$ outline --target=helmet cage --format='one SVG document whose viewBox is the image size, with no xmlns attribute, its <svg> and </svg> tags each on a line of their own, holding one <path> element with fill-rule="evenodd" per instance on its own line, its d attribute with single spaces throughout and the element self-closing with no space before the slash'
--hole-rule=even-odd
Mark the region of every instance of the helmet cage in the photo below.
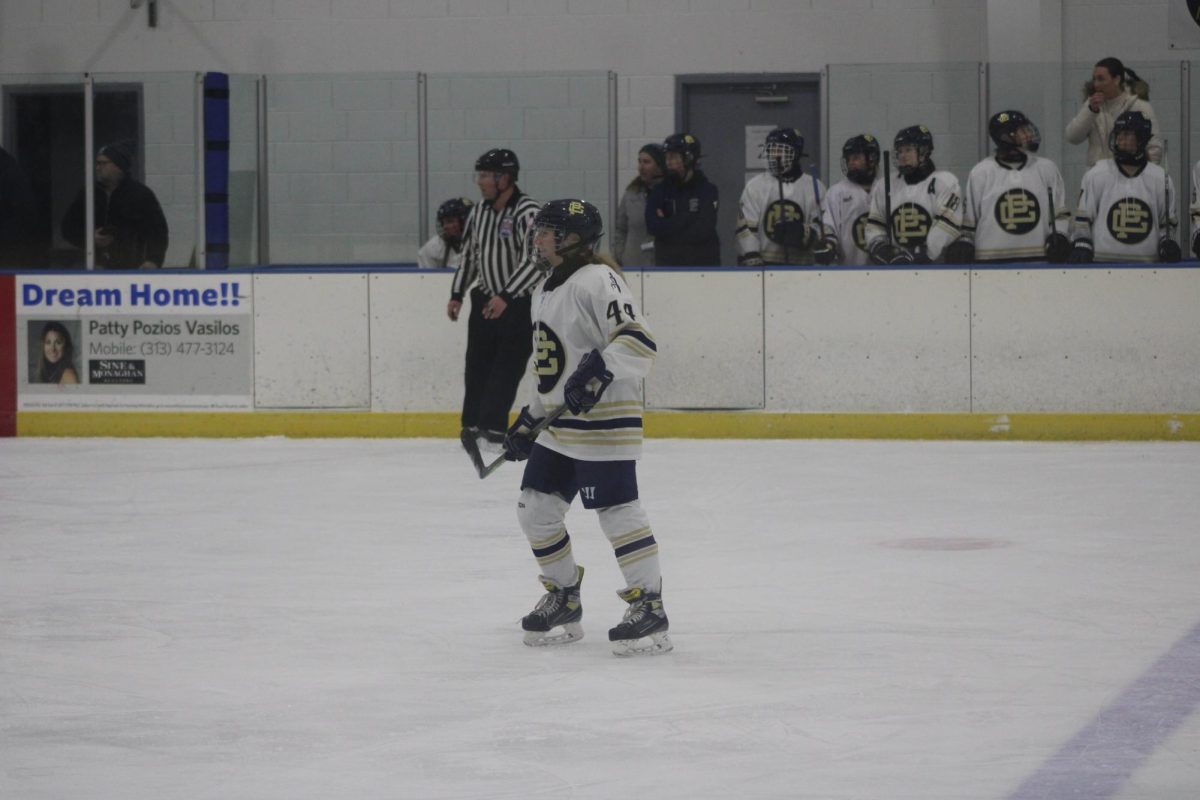
<svg viewBox="0 0 1200 800">
<path fill-rule="evenodd" d="M 594 250 L 604 233 L 599 211 L 588 202 L 580 200 L 557 200 L 547 203 L 537 214 L 531 226 L 530 246 L 537 250 L 537 241 L 547 234 L 553 235 L 554 255 L 562 258 L 582 250 Z M 548 272 L 554 266 L 539 250 L 536 254 L 535 267 Z"/>
<path fill-rule="evenodd" d="M 769 172 L 772 176 L 779 178 L 791 173 L 798 162 L 798 152 L 796 146 L 787 142 L 768 141 L 765 146 L 765 155 Z"/>
</svg>

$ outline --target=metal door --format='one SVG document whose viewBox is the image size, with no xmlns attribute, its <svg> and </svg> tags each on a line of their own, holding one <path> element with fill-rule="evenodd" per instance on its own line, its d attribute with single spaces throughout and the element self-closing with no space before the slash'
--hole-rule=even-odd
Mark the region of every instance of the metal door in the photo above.
<svg viewBox="0 0 1200 800">
<path fill-rule="evenodd" d="M 718 228 L 721 243 L 722 265 L 735 265 L 737 252 L 735 232 L 739 198 L 747 180 L 766 166 L 751 162 L 761 157 L 762 136 L 773 126 L 797 127 L 805 137 L 805 149 L 809 156 L 805 163 L 805 173 L 815 173 L 828 185 L 825 176 L 819 174 L 822 125 L 820 113 L 820 75 L 813 74 L 716 75 L 680 76 L 677 80 L 677 130 L 690 132 L 700 140 L 702 148 L 702 170 L 718 188 L 720 197 Z"/>
</svg>

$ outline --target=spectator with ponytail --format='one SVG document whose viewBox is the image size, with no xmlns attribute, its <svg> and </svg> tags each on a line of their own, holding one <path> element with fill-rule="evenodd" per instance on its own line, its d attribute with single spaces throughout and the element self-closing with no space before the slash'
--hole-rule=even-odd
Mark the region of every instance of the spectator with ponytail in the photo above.
<svg viewBox="0 0 1200 800">
<path fill-rule="evenodd" d="M 1151 162 L 1161 163 L 1163 151 L 1160 127 L 1149 101 L 1149 88 L 1147 83 L 1117 58 L 1109 57 L 1098 61 L 1093 70 L 1092 80 L 1085 84 L 1084 93 L 1085 102 L 1079 112 L 1066 126 L 1066 139 L 1073 144 L 1088 143 L 1087 163 L 1090 168 L 1099 160 L 1113 157 L 1109 147 L 1109 136 L 1118 117 L 1128 111 L 1139 111 L 1152 123 L 1152 137 L 1146 151 Z"/>
</svg>

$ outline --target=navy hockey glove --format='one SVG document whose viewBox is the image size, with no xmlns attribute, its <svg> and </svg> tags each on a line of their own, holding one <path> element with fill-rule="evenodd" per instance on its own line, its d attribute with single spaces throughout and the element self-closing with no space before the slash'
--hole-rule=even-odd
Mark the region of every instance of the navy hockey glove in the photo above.
<svg viewBox="0 0 1200 800">
<path fill-rule="evenodd" d="M 1092 248 L 1083 246 L 1077 244 L 1071 251 L 1067 259 L 1067 263 L 1091 263 L 1093 260 L 1093 252 Z"/>
<path fill-rule="evenodd" d="M 944 261 L 948 264 L 968 264 L 973 262 L 975 257 L 975 247 L 973 243 L 964 239 L 959 239 L 947 246 L 944 255 Z"/>
<path fill-rule="evenodd" d="M 604 391 L 614 378 L 613 374 L 608 370 L 599 351 L 595 349 L 585 355 L 574 372 L 568 378 L 564 387 L 564 401 L 571 413 L 577 415 L 588 412 L 596 405 Z M 597 389 L 590 388 L 593 382 L 598 382 Z"/>
<path fill-rule="evenodd" d="M 1050 234 L 1045 243 L 1045 253 L 1048 261 L 1052 263 L 1062 263 L 1067 261 L 1070 255 L 1072 247 L 1068 238 L 1064 235 L 1056 231 Z"/>
<path fill-rule="evenodd" d="M 1179 262 L 1182 256 L 1181 249 L 1173 239 L 1167 238 L 1160 241 L 1158 247 L 1158 257 L 1160 262 L 1167 263 L 1172 263 Z"/>
<path fill-rule="evenodd" d="M 508 430 L 503 443 L 505 459 L 511 461 L 521 461 L 529 458 L 536 437 L 532 432 L 533 428 L 540 422 L 542 418 L 534 418 L 530 412 L 529 406 L 523 406 L 516 420 Z"/>
<path fill-rule="evenodd" d="M 737 257 L 737 262 L 739 266 L 754 267 L 760 267 L 764 266 L 764 261 L 759 252 L 753 251 Z"/>
<path fill-rule="evenodd" d="M 830 237 L 824 237 L 814 248 L 813 253 L 816 263 L 820 265 L 830 265 L 839 260 L 838 243 L 836 240 Z"/>
<path fill-rule="evenodd" d="M 899 247 L 885 241 L 881 241 L 871 249 L 869 256 L 874 264 L 884 265 L 895 263 L 895 259 L 903 252 Z"/>
<path fill-rule="evenodd" d="M 781 220 L 775 224 L 770 236 L 773 241 L 786 247 L 804 248 L 809 243 L 811 230 L 802 220 Z"/>
</svg>

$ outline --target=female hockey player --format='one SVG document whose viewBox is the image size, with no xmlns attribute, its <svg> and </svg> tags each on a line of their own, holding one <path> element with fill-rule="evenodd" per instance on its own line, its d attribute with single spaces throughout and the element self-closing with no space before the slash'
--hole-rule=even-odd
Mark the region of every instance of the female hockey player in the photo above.
<svg viewBox="0 0 1200 800">
<path fill-rule="evenodd" d="M 1152 137 L 1152 122 L 1139 111 L 1127 111 L 1118 117 L 1109 136 L 1109 147 L 1113 157 L 1099 161 L 1083 176 L 1079 205 L 1073 224 L 1073 248 L 1068 259 L 1071 263 L 1106 262 L 1179 262 L 1182 252 L 1172 237 L 1177 223 L 1175 215 L 1175 189 L 1169 175 L 1158 165 L 1149 162 L 1147 149 Z"/>
<path fill-rule="evenodd" d="M 564 517 L 577 493 L 584 507 L 596 510 L 601 528 L 611 544 L 627 585 L 618 595 L 629 604 L 622 621 L 608 632 L 616 655 L 660 654 L 672 650 L 662 598 L 658 547 L 638 495 L 636 464 L 642 444 L 642 406 L 640 380 L 651 370 L 657 346 L 616 263 L 594 251 L 604 231 L 599 210 L 584 200 L 549 201 L 538 213 L 531 228 L 540 268 L 550 273 L 535 291 L 532 306 L 535 386 L 531 398 L 509 430 L 504 445 L 509 460 L 526 460 L 517 517 L 541 569 L 545 594 L 522 622 L 527 646 L 567 643 L 582 638 L 580 588 L 584 568 L 575 564 Z M 567 410 L 535 440 L 534 428 L 539 421 L 565 404 Z"/>
<path fill-rule="evenodd" d="M 866 229 L 867 249 L 874 264 L 928 263 L 938 261 L 947 245 L 959 237 L 962 217 L 959 181 L 951 172 L 937 170 L 932 160 L 933 136 L 927 127 L 919 125 L 902 129 L 895 136 L 893 149 L 898 176 L 894 181 L 888 174 L 874 184 L 871 192 L 870 209 Z"/>
<path fill-rule="evenodd" d="M 970 171 L 966 184 L 961 238 L 946 248 L 947 263 L 1042 261 L 1064 262 L 1072 249 L 1068 238 L 1070 213 L 1066 203 L 1064 183 L 1056 164 L 1036 155 L 1040 139 L 1032 122 L 1019 110 L 1006 110 L 994 114 L 989 121 L 989 135 L 995 145 L 994 156 L 981 161 Z"/>
</svg>

